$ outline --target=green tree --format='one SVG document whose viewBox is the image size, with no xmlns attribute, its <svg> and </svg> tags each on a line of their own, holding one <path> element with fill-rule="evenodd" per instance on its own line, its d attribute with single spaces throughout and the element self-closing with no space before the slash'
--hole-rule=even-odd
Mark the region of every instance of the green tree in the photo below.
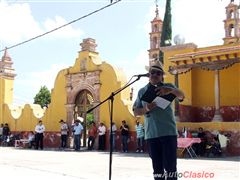
<svg viewBox="0 0 240 180">
<path fill-rule="evenodd" d="M 87 113 L 86 118 L 86 123 L 88 129 L 93 121 L 94 123 L 94 117 L 93 112 L 89 112 L 91 113 Z"/>
<path fill-rule="evenodd" d="M 43 107 L 48 105 L 51 101 L 51 96 L 50 92 L 46 86 L 41 86 L 40 90 L 39 91 L 34 98 L 34 104 L 39 104 L 43 109 Z"/>
<path fill-rule="evenodd" d="M 172 34 L 171 17 L 172 19 L 171 12 L 171 0 L 165 0 L 167 1 L 166 4 L 165 13 L 163 22 L 161 38 L 160 45 L 160 47 L 169 46 L 171 46 Z M 164 63 L 163 61 L 164 53 L 160 50 L 159 56 L 159 60 L 163 63 Z"/>
</svg>

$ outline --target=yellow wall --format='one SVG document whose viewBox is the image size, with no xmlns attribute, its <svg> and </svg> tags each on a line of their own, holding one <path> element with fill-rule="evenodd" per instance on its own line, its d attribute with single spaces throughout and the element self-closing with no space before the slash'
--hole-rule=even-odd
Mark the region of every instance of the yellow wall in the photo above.
<svg viewBox="0 0 240 180">
<path fill-rule="evenodd" d="M 4 104 L 11 104 L 13 101 L 13 82 L 14 82 L 13 80 L 0 77 L 0 123 L 6 121 L 5 119 L 6 119 L 4 115 Z"/>
<path fill-rule="evenodd" d="M 3 104 L 3 111 L 4 109 L 3 117 L 3 121 L 0 122 L 1 123 L 8 123 L 10 127 L 11 131 L 33 131 L 39 119 L 43 114 L 43 111 L 39 105 L 31 105 L 27 104 L 23 107 L 22 108 L 16 107 L 11 107 L 7 104 Z M 14 115 L 19 114 L 16 116 Z M 20 111 L 18 112 L 15 111 Z"/>
<path fill-rule="evenodd" d="M 44 121 L 47 125 L 48 130 L 53 131 L 58 131 L 59 129 L 59 123 L 58 123 L 60 119 L 66 119 L 66 110 L 65 106 L 66 102 L 66 88 L 65 90 L 66 83 L 65 76 L 67 73 L 68 72 L 67 69 L 64 69 L 59 72 L 55 80 L 54 87 L 51 93 L 51 103 L 47 109 L 47 110 L 43 118 L 43 123 Z"/>
<path fill-rule="evenodd" d="M 214 106 L 215 99 L 214 92 L 214 71 L 207 71 L 200 69 L 192 69 L 191 73 L 192 79 L 192 83 L 191 81 L 192 87 L 192 106 L 200 106 L 198 107 L 205 106 Z M 184 82 L 179 82 L 182 83 Z"/>
<path fill-rule="evenodd" d="M 214 90 L 215 78 L 215 72 L 211 71 L 203 70 L 199 68 L 194 68 L 188 72 L 184 74 L 179 74 L 179 88 L 183 90 L 186 97 L 184 102 L 182 102 L 183 105 L 187 105 L 200 107 L 209 106 L 214 106 L 215 102 Z M 226 69 L 220 70 L 220 106 L 235 106 L 240 105 L 240 63 L 236 63 Z M 171 47 L 167 50 L 164 51 L 164 67 L 165 71 L 168 71 L 169 66 L 175 65 L 168 59 L 175 55 L 180 54 L 182 55 L 191 52 L 208 51 L 212 49 L 227 47 L 233 45 L 222 45 L 220 46 L 215 46 L 200 48 L 191 48 L 193 47 L 185 48 L 178 48 L 175 46 Z M 166 75 L 165 81 L 174 83 L 174 76 L 167 72 Z M 212 54 L 207 54 L 205 58 L 208 56 L 215 58 L 214 53 Z M 226 57 L 221 57 L 222 59 Z"/>
<path fill-rule="evenodd" d="M 220 97 L 221 105 L 226 106 L 236 105 L 240 105 L 240 63 L 236 64 L 235 64 L 227 69 L 220 71 Z"/>
<path fill-rule="evenodd" d="M 187 73 L 178 75 L 178 85 L 181 90 L 185 93 L 185 100 L 180 104 L 187 105 L 192 105 L 192 84 L 192 74 L 191 72 L 187 72 Z M 173 65 L 169 60 L 170 57 L 175 55 L 176 54 L 188 53 L 193 51 L 195 49 L 191 48 L 187 48 L 179 49 L 175 48 L 173 49 L 164 51 L 164 66 L 165 76 L 164 81 L 166 82 L 170 82 L 174 84 L 175 84 L 175 79 L 174 75 L 173 75 L 168 72 L 169 68 L 169 66 L 171 66 Z"/>
<path fill-rule="evenodd" d="M 0 77 L 0 102 L 11 104 L 13 101 L 13 85 L 14 81 L 10 79 L 5 79 L 4 77 L 4 79 Z"/>
<path fill-rule="evenodd" d="M 126 82 L 126 77 L 120 74 L 123 72 L 117 72 L 119 73 L 118 77 L 115 70 L 113 67 L 106 63 L 102 63 L 102 72 L 100 78 L 100 79 L 102 83 L 100 95 L 100 100 L 102 101 L 111 95 L 111 93 L 115 91 L 121 87 L 121 84 L 125 84 Z M 127 105 L 124 105 L 123 100 L 124 98 L 125 100 L 129 99 L 130 88 L 128 88 L 123 91 L 114 97 L 114 104 L 113 119 L 116 123 L 116 124 L 119 128 L 122 120 L 126 120 L 130 126 L 131 127 L 133 127 L 134 123 L 134 121 L 132 121 L 133 117 L 133 116 L 129 111 Z M 105 103 L 101 106 L 100 111 L 101 117 L 101 121 L 105 122 L 106 125 L 110 124 L 109 121 L 109 110 L 108 103 Z M 121 83 L 120 79 L 121 80 L 123 81 Z"/>
<path fill-rule="evenodd" d="M 179 123 L 178 121 L 177 126 L 177 128 L 180 130 L 186 127 L 190 129 L 190 131 L 198 131 L 198 128 L 201 127 L 205 130 L 213 132 L 214 130 L 223 131 L 231 131 L 235 132 L 240 130 L 240 123 L 238 122 L 208 122 L 194 123 L 188 122 L 182 123 L 184 122 Z"/>
</svg>

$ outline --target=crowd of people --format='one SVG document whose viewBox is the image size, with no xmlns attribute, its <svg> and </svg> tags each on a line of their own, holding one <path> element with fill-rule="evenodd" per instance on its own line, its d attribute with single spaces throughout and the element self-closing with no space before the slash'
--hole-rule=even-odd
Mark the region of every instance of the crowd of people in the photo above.
<svg viewBox="0 0 240 180">
<path fill-rule="evenodd" d="M 37 149 L 44 149 L 44 134 L 46 129 L 42 121 L 43 120 L 39 120 L 34 130 L 27 133 L 21 133 L 12 135 L 8 124 L 1 124 L 0 129 L 0 145 L 5 146 L 14 146 L 14 141 L 24 139 L 25 144 L 28 144 L 25 147 Z M 75 151 L 80 151 L 81 147 L 82 136 L 84 128 L 83 122 L 78 119 L 74 120 L 73 124 L 69 126 L 66 121 L 62 119 L 59 121 L 60 125 L 60 140 L 59 149 L 63 150 L 69 147 L 69 140 L 73 137 L 73 147 Z M 110 127 L 108 130 L 103 122 L 100 122 L 98 126 L 95 121 L 91 121 L 87 129 L 87 149 L 91 151 L 92 150 L 97 150 L 102 151 L 106 150 L 106 146 L 107 134 L 110 141 Z M 120 138 L 121 146 L 121 152 L 128 152 L 129 141 L 130 141 L 129 127 L 126 121 L 127 120 L 123 120 L 118 130 L 116 123 L 112 122 L 112 151 L 118 151 L 116 140 Z M 135 131 L 136 129 L 136 152 L 144 152 L 144 128 L 142 124 L 136 119 Z M 94 146 L 97 139 L 98 141 L 98 147 Z M 118 137 L 117 131 L 120 131 Z"/>
<path fill-rule="evenodd" d="M 200 138 L 202 142 L 193 144 L 193 148 L 197 156 L 220 156 L 222 153 L 222 147 L 221 142 L 225 143 L 228 139 L 227 137 L 219 133 L 218 134 L 214 133 L 210 135 L 205 132 L 201 126 L 198 130 L 198 132 L 190 131 L 190 128 L 185 127 L 180 131 L 178 131 L 178 138 Z M 64 149 L 68 148 L 69 137 L 72 136 L 73 138 L 73 146 L 74 150 L 79 151 L 81 147 L 81 143 L 83 128 L 82 122 L 79 120 L 75 120 L 73 124 L 69 127 L 65 120 L 59 120 L 60 126 L 60 131 L 61 135 L 59 148 Z M 88 139 L 87 140 L 87 149 L 91 151 L 92 150 L 97 150 L 102 151 L 106 150 L 106 135 L 107 131 L 106 126 L 101 122 L 98 127 L 93 120 L 87 130 Z M 28 144 L 27 148 L 43 149 L 43 143 L 45 127 L 40 119 L 35 128 L 35 132 L 31 131 L 26 136 Z M 14 145 L 14 140 L 18 140 L 25 137 L 20 134 L 12 135 L 8 123 L 0 124 L 0 145 L 5 146 L 9 146 Z M 122 152 L 128 152 L 128 148 L 130 139 L 129 131 L 129 127 L 125 119 L 119 127 L 119 134 L 118 139 L 120 139 L 121 147 L 120 147 Z M 144 152 L 145 146 L 144 133 L 144 125 L 140 123 L 141 122 L 136 118 L 136 123 L 134 129 L 136 133 L 136 140 L 135 142 L 136 152 Z M 113 121 L 112 126 L 112 150 L 116 152 L 118 148 L 116 147 L 117 133 L 118 129 L 115 123 Z M 98 147 L 94 147 L 96 140 L 98 138 Z M 110 141 L 110 127 L 108 130 L 109 139 Z"/>
</svg>

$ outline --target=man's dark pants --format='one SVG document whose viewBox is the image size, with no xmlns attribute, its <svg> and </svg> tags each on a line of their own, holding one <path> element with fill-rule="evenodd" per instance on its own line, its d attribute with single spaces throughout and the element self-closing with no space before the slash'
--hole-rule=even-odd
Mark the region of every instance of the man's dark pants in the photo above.
<svg viewBox="0 0 240 180">
<path fill-rule="evenodd" d="M 121 148 L 123 148 L 123 152 L 127 152 L 128 150 L 128 136 L 126 135 L 122 135 L 122 143 L 123 147 Z"/>
<path fill-rule="evenodd" d="M 74 140 L 75 150 L 78 151 L 80 150 L 81 144 L 81 135 L 79 134 L 75 135 L 74 136 Z"/>
<path fill-rule="evenodd" d="M 36 144 L 35 149 L 38 149 L 40 145 L 40 149 L 43 149 L 43 133 L 37 133 L 35 134 L 35 138 Z"/>
<path fill-rule="evenodd" d="M 88 150 L 93 150 L 94 142 L 95 144 L 95 137 L 93 136 L 89 136 L 88 141 Z"/>
<path fill-rule="evenodd" d="M 61 148 L 66 148 L 67 146 L 67 135 L 63 134 L 61 136 Z"/>
<path fill-rule="evenodd" d="M 155 180 L 165 180 L 164 173 L 164 172 L 168 175 L 167 180 L 176 180 L 177 178 L 177 136 L 165 136 L 161 137 L 148 139 L 147 140 L 149 150 L 149 154 L 152 160 L 152 164 L 154 172 L 153 172 Z"/>
<path fill-rule="evenodd" d="M 103 135 L 99 135 L 99 141 L 98 150 L 105 150 L 105 143 L 106 135 L 105 134 Z"/>
</svg>

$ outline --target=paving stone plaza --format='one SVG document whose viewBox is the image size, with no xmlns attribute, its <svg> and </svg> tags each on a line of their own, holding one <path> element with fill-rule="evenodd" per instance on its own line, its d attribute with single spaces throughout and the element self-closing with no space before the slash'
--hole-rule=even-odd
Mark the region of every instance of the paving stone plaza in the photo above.
<svg viewBox="0 0 240 180">
<path fill-rule="evenodd" d="M 85 151 L 76 152 L 72 151 L 67 151 L 45 150 L 41 151 L 22 149 L 18 149 L 10 147 L 0 147 L 0 159 L 1 179 L 10 179 L 26 180 L 30 179 L 39 180 L 47 180 L 51 179 L 62 180 L 108 180 L 109 176 L 109 152 Z M 239 161 L 240 157 L 226 157 L 224 158 L 212 158 L 178 159 L 178 170 L 180 179 L 200 179 L 223 180 L 227 179 L 232 180 L 240 180 L 240 165 Z M 125 153 L 113 152 L 112 176 L 112 180 L 153 180 L 152 173 L 151 162 L 148 154 L 138 153 Z"/>
</svg>

